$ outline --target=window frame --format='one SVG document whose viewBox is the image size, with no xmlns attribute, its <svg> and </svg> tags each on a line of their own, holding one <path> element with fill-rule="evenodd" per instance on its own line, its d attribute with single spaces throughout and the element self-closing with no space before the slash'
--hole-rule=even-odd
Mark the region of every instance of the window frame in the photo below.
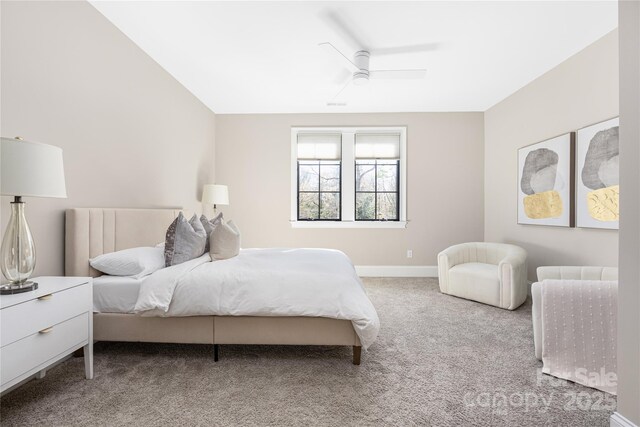
<svg viewBox="0 0 640 427">
<path fill-rule="evenodd" d="M 403 199 L 400 194 L 400 160 L 394 160 L 396 171 L 396 191 L 378 191 L 378 179 L 377 174 L 378 170 L 378 166 L 387 166 L 391 165 L 391 161 L 385 160 L 390 163 L 379 165 L 378 162 L 385 161 L 382 159 L 360 159 L 360 160 L 374 163 L 359 163 L 362 164 L 369 165 L 374 167 L 374 191 L 359 191 L 354 188 L 354 202 L 357 207 L 357 194 L 374 194 L 374 215 L 377 216 L 378 210 L 378 194 L 396 194 L 396 219 L 358 219 L 356 214 L 354 221 L 375 221 L 379 222 L 390 221 L 396 222 L 400 221 L 400 205 Z M 358 165 L 358 160 L 356 157 L 355 162 L 356 170 Z"/>
<path fill-rule="evenodd" d="M 342 218 L 342 160 L 325 160 L 320 159 L 316 160 L 297 160 L 297 174 L 296 178 L 297 186 L 297 193 L 296 197 L 297 209 L 296 220 L 309 222 L 318 221 L 328 221 L 339 222 Z M 300 174 L 300 161 L 307 162 L 317 162 L 318 168 L 318 191 L 310 191 L 300 190 L 299 174 Z M 339 187 L 338 191 L 322 191 L 322 176 L 321 171 L 323 162 L 338 162 L 338 165 L 333 164 L 332 166 L 338 166 L 339 170 Z M 300 219 L 300 193 L 318 193 L 318 219 Z M 320 218 L 322 210 L 322 193 L 331 194 L 338 194 L 338 218 L 334 219 L 324 219 Z M 330 163 L 326 165 L 331 165 Z"/>
<path fill-rule="evenodd" d="M 407 126 L 358 126 L 302 127 L 291 127 L 291 190 L 290 201 L 291 205 L 290 220 L 292 228 L 406 228 L 407 218 L 407 143 Z M 355 185 L 355 133 L 398 133 L 400 137 L 400 153 L 398 178 L 399 182 L 398 195 L 399 199 L 398 208 L 399 213 L 398 220 L 355 220 L 355 200 L 356 196 Z M 340 220 L 298 220 L 298 174 L 297 137 L 300 132 L 307 133 L 342 133 L 342 146 L 340 164 L 341 175 L 340 202 L 341 207 Z"/>
</svg>

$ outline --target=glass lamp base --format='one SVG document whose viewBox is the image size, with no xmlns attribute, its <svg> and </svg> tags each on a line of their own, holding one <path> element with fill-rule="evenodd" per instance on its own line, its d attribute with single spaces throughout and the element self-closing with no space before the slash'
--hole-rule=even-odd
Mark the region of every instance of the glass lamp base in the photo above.
<svg viewBox="0 0 640 427">
<path fill-rule="evenodd" d="M 28 225 L 26 219 L 24 210 L 25 204 L 21 201 L 21 197 L 16 196 L 15 201 L 11 203 L 11 215 L 4 236 L 0 250 L 0 270 L 9 283 L 23 287 L 28 286 L 24 283 L 33 274 L 36 261 L 36 254 L 34 242 Z"/>
<path fill-rule="evenodd" d="M 16 294 L 31 291 L 38 289 L 38 283 L 36 282 L 29 281 L 19 284 L 8 284 L 0 286 L 0 295 Z"/>
</svg>

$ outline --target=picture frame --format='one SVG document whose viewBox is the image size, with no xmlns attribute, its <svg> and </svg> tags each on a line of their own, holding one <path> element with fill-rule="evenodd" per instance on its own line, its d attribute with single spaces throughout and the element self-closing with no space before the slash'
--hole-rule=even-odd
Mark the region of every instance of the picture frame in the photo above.
<svg viewBox="0 0 640 427">
<path fill-rule="evenodd" d="M 584 228 L 610 229 L 615 230 L 619 229 L 619 116 L 581 128 L 577 132 L 576 155 L 576 213 L 577 227 Z"/>
<path fill-rule="evenodd" d="M 574 131 L 545 140 L 518 149 L 518 198 L 517 223 L 524 225 L 539 225 L 561 227 L 575 227 L 575 145 L 576 135 Z"/>
</svg>

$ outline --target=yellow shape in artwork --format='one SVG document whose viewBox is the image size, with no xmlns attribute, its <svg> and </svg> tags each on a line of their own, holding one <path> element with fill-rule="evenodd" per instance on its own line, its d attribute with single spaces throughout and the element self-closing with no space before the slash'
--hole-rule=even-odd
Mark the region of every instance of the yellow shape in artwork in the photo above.
<svg viewBox="0 0 640 427">
<path fill-rule="evenodd" d="M 610 222 L 619 220 L 619 185 L 616 185 L 592 191 L 587 194 L 587 204 L 589 213 L 591 217 L 599 221 Z"/>
<path fill-rule="evenodd" d="M 524 208 L 526 216 L 532 219 L 542 219 L 560 217 L 563 211 L 563 204 L 560 194 L 556 191 L 552 190 L 527 196 L 524 199 Z"/>
</svg>

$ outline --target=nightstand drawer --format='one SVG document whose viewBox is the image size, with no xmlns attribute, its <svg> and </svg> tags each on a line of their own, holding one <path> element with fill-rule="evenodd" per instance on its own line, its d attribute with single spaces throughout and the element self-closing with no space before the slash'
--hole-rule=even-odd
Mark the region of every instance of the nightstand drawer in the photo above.
<svg viewBox="0 0 640 427">
<path fill-rule="evenodd" d="M 0 383 L 4 384 L 62 354 L 68 351 L 73 347 L 87 342 L 89 335 L 88 331 L 89 313 L 85 313 L 61 323 L 49 327 L 0 349 L 0 357 L 1 371 Z"/>
<path fill-rule="evenodd" d="M 0 347 L 4 347 L 12 343 L 39 331 L 88 311 L 88 307 L 91 307 L 91 288 L 89 283 L 53 293 L 48 295 L 6 308 L 0 311 Z"/>
</svg>

